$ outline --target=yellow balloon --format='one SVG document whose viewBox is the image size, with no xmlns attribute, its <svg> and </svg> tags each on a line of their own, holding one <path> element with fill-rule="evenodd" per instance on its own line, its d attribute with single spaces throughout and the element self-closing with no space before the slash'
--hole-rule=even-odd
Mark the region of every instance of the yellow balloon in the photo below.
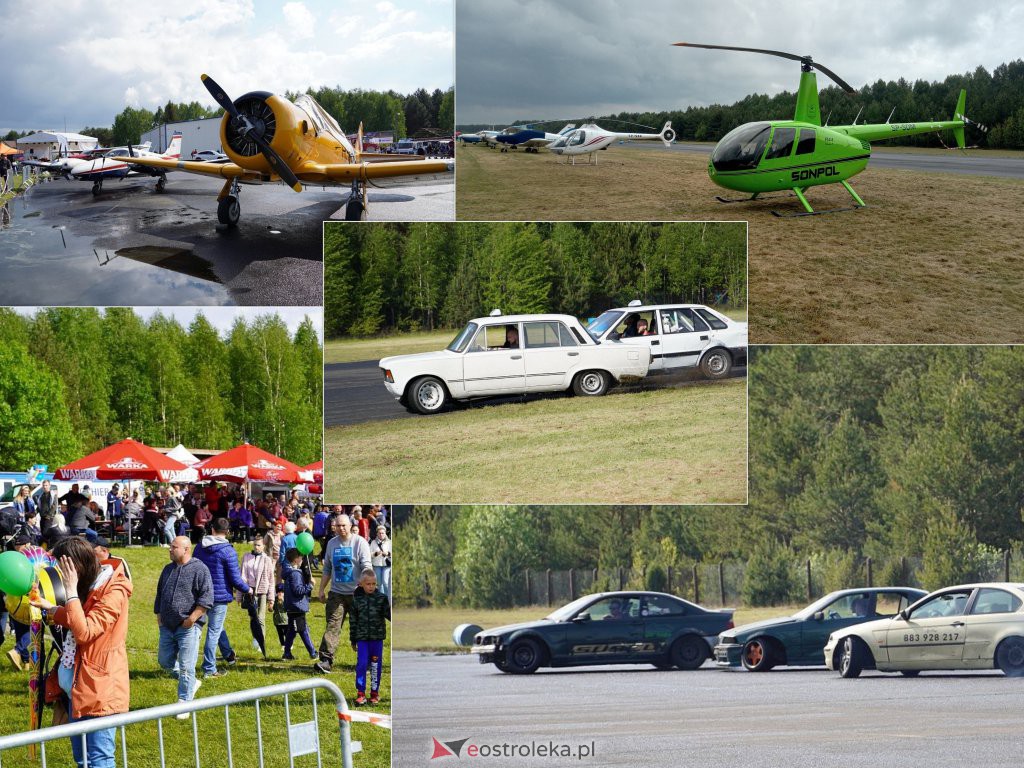
<svg viewBox="0 0 1024 768">
<path fill-rule="evenodd" d="M 29 625 L 33 622 L 40 621 L 42 615 L 40 610 L 31 606 L 29 602 L 29 595 L 19 596 L 6 596 L 5 601 L 5 605 L 10 616 L 22 624 Z"/>
</svg>

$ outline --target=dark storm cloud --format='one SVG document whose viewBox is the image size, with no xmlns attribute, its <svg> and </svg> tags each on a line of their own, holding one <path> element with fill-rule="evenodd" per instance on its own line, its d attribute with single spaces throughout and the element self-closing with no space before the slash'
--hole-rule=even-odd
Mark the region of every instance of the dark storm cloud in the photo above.
<svg viewBox="0 0 1024 768">
<path fill-rule="evenodd" d="M 877 0 L 856 4 L 727 0 L 685 3 L 671 0 L 457 0 L 457 119 L 459 123 L 494 123 L 500 126 L 519 118 L 566 118 L 626 111 L 675 109 L 693 105 L 733 102 L 750 93 L 772 93 L 796 88 L 800 70 L 797 63 L 748 53 L 707 51 L 670 46 L 679 41 L 767 48 L 812 56 L 857 87 L 882 79 L 935 80 L 982 65 L 989 69 L 1022 56 L 1020 43 L 1024 36 L 1024 7 L 1009 1 L 988 3 L 980 11 L 953 0 L 935 0 L 926 4 Z"/>
</svg>

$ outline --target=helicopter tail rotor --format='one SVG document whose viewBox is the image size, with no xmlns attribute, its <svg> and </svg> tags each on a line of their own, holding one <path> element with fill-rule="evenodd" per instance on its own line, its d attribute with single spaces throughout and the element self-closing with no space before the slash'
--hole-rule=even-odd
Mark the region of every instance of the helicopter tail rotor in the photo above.
<svg viewBox="0 0 1024 768">
<path fill-rule="evenodd" d="M 663 127 L 662 131 L 660 133 L 660 137 L 663 143 L 667 147 L 669 147 L 676 137 L 676 133 L 671 126 L 671 121 L 667 121 Z"/>
<path fill-rule="evenodd" d="M 855 89 L 839 77 L 836 73 L 824 66 L 813 61 L 810 55 L 803 56 L 775 50 L 733 46 L 710 45 L 679 42 L 672 45 L 679 46 L 718 50 L 727 50 L 749 52 L 775 56 L 800 62 L 803 71 L 809 71 L 814 68 L 827 76 L 848 93 L 856 93 Z"/>
</svg>

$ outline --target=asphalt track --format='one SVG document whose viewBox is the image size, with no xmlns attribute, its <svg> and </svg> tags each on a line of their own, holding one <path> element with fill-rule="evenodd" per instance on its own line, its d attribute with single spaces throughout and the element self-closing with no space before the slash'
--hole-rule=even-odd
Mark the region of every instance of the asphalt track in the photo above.
<svg viewBox="0 0 1024 768">
<path fill-rule="evenodd" d="M 1017 768 L 1021 760 L 1021 713 L 1024 709 L 1024 680 L 1006 678 L 1000 673 L 924 673 L 915 679 L 866 671 L 860 679 L 846 680 L 824 669 L 782 668 L 763 674 L 713 668 L 709 663 L 696 672 L 659 671 L 649 666 L 597 667 L 537 671 L 533 676 L 509 676 L 466 655 L 447 656 L 397 652 L 393 654 L 393 759 L 396 766 L 456 764 L 453 758 L 431 762 L 434 737 L 440 742 L 466 740 L 460 756 L 465 761 L 469 745 L 549 743 L 594 746 L 595 755 L 585 758 L 476 758 L 473 763 L 498 766 L 551 765 L 657 767 L 699 766 L 817 768 L 824 766 L 926 768 L 955 765 Z"/>
<path fill-rule="evenodd" d="M 166 193 L 157 193 L 150 177 L 105 182 L 102 193 L 93 197 L 89 183 L 60 180 L 40 183 L 14 199 L 0 215 L 0 305 L 99 305 L 222 304 L 315 306 L 323 303 L 322 222 L 342 215 L 348 189 L 307 187 L 299 194 L 280 184 L 242 185 L 240 226 L 224 232 L 217 231 L 216 200 L 222 181 L 181 173 L 169 173 Z M 454 182 L 418 183 L 369 191 L 368 217 L 372 220 L 451 220 L 454 216 Z"/>
<path fill-rule="evenodd" d="M 399 418 L 427 418 L 408 411 L 395 400 L 385 388 L 377 360 L 325 365 L 325 395 L 324 412 L 325 426 L 330 427 Z M 682 373 L 650 377 L 635 385 L 615 387 L 611 394 L 648 389 L 697 385 L 707 383 L 696 370 L 688 370 Z M 456 404 L 455 409 L 479 408 L 516 402 L 526 402 L 570 396 L 563 393 L 543 393 L 521 396 L 489 398 Z M 746 376 L 746 366 L 733 368 L 730 379 Z M 428 418 L 444 418 L 443 413 Z"/>
<path fill-rule="evenodd" d="M 931 172 L 989 176 L 1024 179 L 1024 158 L 1007 158 L 993 157 L 982 151 L 972 152 L 951 151 L 941 155 L 918 153 L 904 153 L 888 150 L 883 152 L 873 151 L 868 167 Z M 714 145 L 676 142 L 667 151 L 705 154 L 710 155 Z M 663 145 L 650 142 L 644 144 L 640 143 L 613 145 L 609 152 L 618 149 L 642 149 L 666 151 Z"/>
</svg>

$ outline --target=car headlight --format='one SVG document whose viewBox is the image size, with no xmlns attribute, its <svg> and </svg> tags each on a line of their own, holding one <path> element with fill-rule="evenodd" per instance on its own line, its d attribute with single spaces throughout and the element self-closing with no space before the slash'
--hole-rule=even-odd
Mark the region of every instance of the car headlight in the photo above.
<svg viewBox="0 0 1024 768">
<path fill-rule="evenodd" d="M 736 644 L 736 636 L 722 635 L 719 638 L 719 643 L 724 644 Z"/>
</svg>

